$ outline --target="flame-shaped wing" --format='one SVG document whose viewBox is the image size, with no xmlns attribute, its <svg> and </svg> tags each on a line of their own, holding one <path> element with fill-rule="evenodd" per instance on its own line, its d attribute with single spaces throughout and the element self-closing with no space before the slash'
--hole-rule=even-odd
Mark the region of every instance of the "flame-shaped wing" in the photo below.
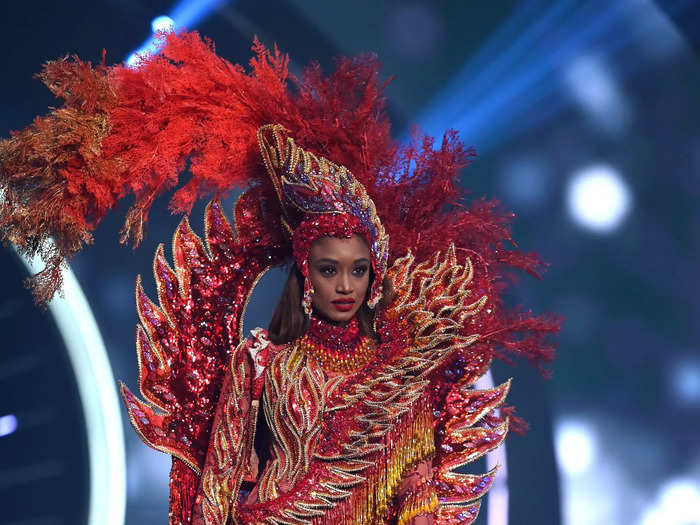
<svg viewBox="0 0 700 525">
<path fill-rule="evenodd" d="M 473 381 L 469 376 L 453 385 L 447 397 L 445 409 L 447 415 L 441 422 L 440 428 L 444 429 L 434 460 L 435 472 L 434 481 L 440 505 L 435 513 L 439 523 L 472 523 L 477 517 L 481 498 L 492 486 L 497 467 L 486 473 L 479 475 L 460 473 L 461 468 L 501 445 L 508 431 L 508 419 L 491 418 L 482 426 L 475 426 L 489 416 L 493 416 L 493 412 L 504 400 L 510 388 L 510 380 L 494 389 L 476 390 L 471 387 Z"/>
<path fill-rule="evenodd" d="M 273 265 L 279 263 L 286 251 L 269 239 L 262 239 L 259 225 L 263 215 L 261 202 L 257 195 L 244 193 L 235 205 L 236 224 L 244 227 L 235 231 L 229 224 L 218 201 L 211 201 L 206 209 L 205 220 L 206 245 L 192 230 L 186 217 L 182 220 L 175 233 L 173 242 L 174 268 L 166 261 L 162 244 L 156 251 L 153 265 L 159 305 L 151 301 L 144 292 L 139 277 L 136 288 L 136 300 L 140 321 L 136 336 L 139 371 L 139 387 L 143 400 L 139 399 L 122 383 L 121 390 L 132 426 L 147 445 L 174 456 L 171 490 L 177 492 L 183 489 L 175 482 L 181 477 L 193 477 L 184 471 L 191 470 L 196 477 L 189 481 L 196 487 L 196 478 L 201 472 L 210 439 L 211 428 L 224 373 L 230 364 L 231 354 L 241 340 L 242 318 L 251 292 L 259 278 Z"/>
</svg>

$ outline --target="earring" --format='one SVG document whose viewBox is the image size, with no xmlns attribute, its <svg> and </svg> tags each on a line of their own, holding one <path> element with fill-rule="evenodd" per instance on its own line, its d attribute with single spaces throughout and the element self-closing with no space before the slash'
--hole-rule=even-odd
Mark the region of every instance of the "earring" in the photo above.
<svg viewBox="0 0 700 525">
<path fill-rule="evenodd" d="M 382 298 L 383 294 L 383 287 L 380 283 L 377 287 L 373 284 L 371 291 L 371 295 L 367 301 L 367 305 L 370 309 L 374 309 L 379 302 Z"/>
<path fill-rule="evenodd" d="M 304 291 L 302 301 L 302 307 L 304 312 L 307 316 L 311 316 L 312 306 L 312 301 L 314 290 L 312 286 L 309 278 L 307 276 L 304 283 Z"/>
</svg>

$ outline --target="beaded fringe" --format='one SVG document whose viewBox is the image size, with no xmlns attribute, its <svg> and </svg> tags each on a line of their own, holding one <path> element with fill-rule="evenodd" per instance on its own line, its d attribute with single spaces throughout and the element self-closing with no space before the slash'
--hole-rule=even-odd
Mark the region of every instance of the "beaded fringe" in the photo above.
<svg viewBox="0 0 700 525">
<path fill-rule="evenodd" d="M 367 458 L 375 461 L 377 466 L 364 473 L 366 481 L 352 489 L 352 495 L 327 512 L 324 516 L 313 519 L 313 525 L 326 525 L 331 522 L 337 525 L 369 525 L 387 523 L 390 505 L 398 490 L 405 474 L 427 459 L 433 456 L 435 452 L 432 418 L 428 410 L 427 403 L 419 403 L 385 437 L 385 448 L 376 458 Z"/>
</svg>

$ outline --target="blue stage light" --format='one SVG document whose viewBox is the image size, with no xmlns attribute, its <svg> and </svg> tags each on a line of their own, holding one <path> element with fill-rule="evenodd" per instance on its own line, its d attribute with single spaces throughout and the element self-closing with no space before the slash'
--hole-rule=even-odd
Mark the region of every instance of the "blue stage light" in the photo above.
<svg viewBox="0 0 700 525">
<path fill-rule="evenodd" d="M 629 120 L 629 110 L 627 101 L 620 90 L 615 76 L 605 61 L 594 55 L 587 55 L 572 61 L 566 69 L 564 76 L 564 82 L 571 97 L 600 130 L 613 134 L 618 134 L 624 130 Z"/>
<path fill-rule="evenodd" d="M 647 20 L 662 16 L 653 2 L 607 1 L 574 2 L 570 0 L 549 3 L 536 0 L 522 2 L 476 53 L 471 56 L 464 66 L 416 118 L 421 130 L 429 135 L 440 135 L 445 128 L 456 129 L 464 139 L 482 153 L 536 127 L 558 114 L 572 102 L 564 90 L 566 69 L 579 58 L 594 55 L 604 60 L 619 55 L 633 47 L 657 37 L 657 33 L 673 31 L 662 24 L 654 25 L 652 33 L 639 30 L 638 18 Z M 625 57 L 622 73 L 632 72 L 649 63 L 651 57 L 635 54 Z M 688 0 L 677 0 L 667 7 L 674 13 L 682 12 L 689 4 Z M 668 42 L 667 36 L 659 35 L 660 41 Z M 403 140 L 410 138 L 405 134 Z"/>
<path fill-rule="evenodd" d="M 154 33 L 161 32 L 168 32 L 172 31 L 175 27 L 175 22 L 171 17 L 162 15 L 155 18 L 151 23 L 151 28 Z"/>
<path fill-rule="evenodd" d="M 63 296 L 56 296 L 48 305 L 62 338 L 75 376 L 84 417 L 89 458 L 90 490 L 89 508 L 85 523 L 89 525 L 123 525 L 126 505 L 126 490 L 125 453 L 120 402 L 114 377 L 102 337 L 89 304 L 72 270 L 67 266 L 62 268 Z M 20 257 L 32 276 L 45 268 L 38 255 L 31 259 Z M 54 249 L 50 240 L 44 249 Z"/>
<path fill-rule="evenodd" d="M 192 29 L 203 19 L 214 11 L 227 3 L 227 0 L 205 0 L 201 1 L 191 0 L 187 0 L 176 4 L 169 15 L 162 15 L 157 17 L 151 22 L 151 26 L 153 33 L 143 44 L 126 58 L 126 64 L 131 67 L 138 67 L 139 62 L 141 57 L 146 57 L 158 52 L 161 47 L 161 42 L 158 37 L 158 33 L 167 32 L 183 28 Z"/>
<path fill-rule="evenodd" d="M 508 205 L 523 211 L 532 211 L 542 206 L 550 195 L 551 181 L 551 176 L 545 159 L 532 156 L 521 156 L 506 163 L 501 176 L 501 190 Z"/>
<path fill-rule="evenodd" d="M 700 484 L 696 479 L 686 478 L 678 478 L 667 482 L 661 487 L 657 500 L 645 511 L 639 525 L 683 525 L 700 523 Z"/>
<path fill-rule="evenodd" d="M 187 0 L 176 4 L 169 15 L 174 21 L 177 29 L 182 27 L 190 29 L 195 26 L 206 17 L 219 8 L 227 4 L 227 0 Z"/>
<path fill-rule="evenodd" d="M 598 452 L 597 439 L 593 429 L 587 422 L 575 420 L 565 420 L 558 423 L 555 430 L 555 447 L 558 466 L 564 476 L 576 476 L 584 473 L 594 466 Z"/>
<path fill-rule="evenodd" d="M 7 414 L 9 415 L 0 416 L 0 437 L 6 436 L 11 434 L 15 432 L 18 426 L 18 424 L 16 416 L 12 414 Z"/>
<path fill-rule="evenodd" d="M 670 381 L 673 394 L 680 403 L 690 406 L 696 406 L 700 405 L 700 361 L 696 360 L 685 359 L 675 363 L 671 368 Z"/>
</svg>

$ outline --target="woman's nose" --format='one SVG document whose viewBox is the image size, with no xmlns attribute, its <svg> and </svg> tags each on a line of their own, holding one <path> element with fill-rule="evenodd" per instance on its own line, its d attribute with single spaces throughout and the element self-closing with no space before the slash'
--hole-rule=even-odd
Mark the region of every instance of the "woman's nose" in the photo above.
<svg viewBox="0 0 700 525">
<path fill-rule="evenodd" d="M 348 293 L 352 292 L 352 288 L 349 275 L 341 274 L 338 279 L 336 283 L 336 291 L 339 293 Z"/>
</svg>

